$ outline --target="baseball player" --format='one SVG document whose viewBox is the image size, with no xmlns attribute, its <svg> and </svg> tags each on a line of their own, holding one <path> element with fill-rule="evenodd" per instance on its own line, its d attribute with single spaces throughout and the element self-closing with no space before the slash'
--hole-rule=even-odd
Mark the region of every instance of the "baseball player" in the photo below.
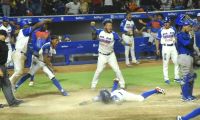
<svg viewBox="0 0 200 120">
<path fill-rule="evenodd" d="M 46 20 L 45 20 L 41 22 L 36 23 L 35 25 L 31 26 L 27 25 L 29 24 L 28 20 L 24 20 L 20 21 L 20 26 L 21 28 L 18 34 L 15 46 L 15 49 L 12 55 L 12 59 L 14 64 L 14 72 L 12 76 L 11 75 L 10 80 L 11 82 L 13 87 L 14 87 L 16 82 L 23 73 L 24 64 L 25 62 L 27 49 L 28 45 L 29 37 L 32 31 L 37 28 L 47 23 L 52 22 L 50 21 L 52 20 L 48 19 Z"/>
<path fill-rule="evenodd" d="M 92 89 L 95 89 L 99 79 L 99 77 L 101 73 L 106 66 L 107 62 L 109 64 L 115 73 L 117 78 L 119 79 L 120 87 L 123 88 L 125 87 L 125 82 L 121 72 L 118 65 L 116 57 L 114 51 L 113 47 L 115 42 L 119 41 L 123 43 L 124 44 L 120 38 L 117 33 L 112 30 L 112 20 L 110 19 L 106 19 L 103 21 L 104 29 L 96 29 L 95 24 L 95 22 L 91 22 L 91 27 L 93 31 L 97 31 L 95 32 L 98 36 L 99 44 L 98 53 L 99 51 L 98 57 L 97 68 L 92 81 L 91 86 Z M 129 45 L 131 44 L 127 44 L 125 45 Z"/>
<path fill-rule="evenodd" d="M 177 120 L 189 120 L 198 116 L 199 114 L 200 116 L 200 108 L 196 108 L 196 109 L 184 116 L 177 116 Z"/>
<path fill-rule="evenodd" d="M 126 19 L 122 20 L 122 21 L 120 25 L 120 29 L 123 34 L 122 33 L 122 38 L 125 43 L 130 44 L 131 44 L 131 46 L 127 45 L 125 45 L 125 62 L 128 67 L 131 66 L 129 59 L 129 52 L 131 53 L 132 63 L 134 63 L 139 64 L 139 63 L 136 59 L 135 55 L 134 38 L 133 36 L 134 32 L 139 32 L 135 25 L 134 20 L 133 22 L 131 12 L 127 12 L 126 15 Z"/>
<path fill-rule="evenodd" d="M 15 90 L 17 90 L 22 83 L 23 83 L 29 78 L 35 74 L 38 70 L 42 68 L 43 71 L 49 78 L 62 94 L 63 96 L 67 96 L 68 95 L 66 91 L 62 88 L 59 82 L 55 77 L 55 75 L 52 69 L 52 65 L 50 61 L 50 57 L 51 58 L 53 54 L 56 54 L 56 50 L 55 49 L 57 45 L 59 42 L 59 40 L 57 36 L 52 36 L 51 38 L 51 42 L 48 42 L 43 45 L 39 51 L 38 55 L 33 55 L 32 64 L 28 73 L 21 78 L 17 83 L 15 87 Z"/>
<path fill-rule="evenodd" d="M 12 28 L 10 24 L 9 25 L 9 21 L 8 17 L 5 16 L 2 18 L 3 22 L 0 26 L 0 30 L 5 30 L 6 31 L 8 36 L 7 35 L 6 41 L 5 41 L 8 47 L 9 51 L 8 52 L 8 56 L 6 64 L 8 66 L 12 63 L 12 59 L 11 58 L 12 53 L 13 49 L 12 51 L 11 40 L 11 36 Z"/>
<path fill-rule="evenodd" d="M 154 94 L 160 93 L 161 94 L 165 94 L 165 93 L 164 89 L 162 89 L 158 87 L 155 88 L 155 89 L 144 92 L 142 94 L 138 95 L 134 93 L 128 92 L 123 89 L 116 89 L 119 87 L 117 87 L 111 92 L 110 92 L 107 90 L 101 90 L 99 95 L 92 99 L 95 101 L 102 101 L 104 103 L 116 102 L 117 103 L 127 101 L 136 101 L 141 102 L 148 98 L 150 96 Z M 115 81 L 114 83 L 118 84 L 119 83 Z"/>
<path fill-rule="evenodd" d="M 193 36 L 191 39 L 190 32 L 191 30 L 192 32 L 192 27 L 190 23 L 191 22 L 185 21 L 180 21 L 182 28 L 181 26 L 181 31 L 177 34 L 177 38 L 178 54 L 179 52 L 178 59 L 178 63 L 180 67 L 180 74 L 182 79 L 181 83 L 182 99 L 184 101 L 192 101 L 197 99 L 195 98 L 197 97 L 193 96 L 193 91 L 194 81 L 197 77 L 196 73 L 194 73 L 193 64 L 193 55 L 194 49 L 193 45 L 194 43 Z"/>
<path fill-rule="evenodd" d="M 32 46 L 33 46 L 32 52 L 37 53 L 38 53 L 40 49 L 45 43 L 50 42 L 50 32 L 48 30 L 48 26 L 49 25 L 45 24 L 43 26 L 33 31 L 31 35 Z M 34 76 L 32 76 L 29 83 L 29 86 L 33 86 L 34 84 Z M 32 59 L 34 56 L 35 55 L 32 55 Z"/>
<path fill-rule="evenodd" d="M 174 70 L 175 78 L 174 80 L 178 82 L 180 82 L 179 72 L 179 68 L 177 60 L 178 59 L 178 55 L 176 47 L 176 38 L 175 40 L 176 35 L 176 31 L 170 24 L 170 19 L 166 17 L 164 21 L 164 26 L 159 30 L 157 39 L 156 43 L 157 55 L 161 54 L 160 53 L 159 46 L 160 43 L 162 45 L 162 49 L 163 65 L 163 71 L 165 83 L 170 84 L 170 81 L 168 75 L 168 65 L 170 58 L 171 58 L 174 64 Z"/>
</svg>

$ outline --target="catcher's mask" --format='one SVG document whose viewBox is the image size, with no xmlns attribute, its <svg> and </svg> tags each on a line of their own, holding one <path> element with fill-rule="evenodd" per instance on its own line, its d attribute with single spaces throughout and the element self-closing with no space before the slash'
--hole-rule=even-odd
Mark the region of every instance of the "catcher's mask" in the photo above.
<svg viewBox="0 0 200 120">
<path fill-rule="evenodd" d="M 100 91 L 100 96 L 103 103 L 108 104 L 111 100 L 111 93 L 107 90 L 105 89 Z"/>
</svg>

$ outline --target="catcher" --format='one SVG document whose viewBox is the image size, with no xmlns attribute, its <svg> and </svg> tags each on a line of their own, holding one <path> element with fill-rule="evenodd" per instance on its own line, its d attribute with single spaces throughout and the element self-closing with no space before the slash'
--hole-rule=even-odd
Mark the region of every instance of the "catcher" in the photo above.
<svg viewBox="0 0 200 120">
<path fill-rule="evenodd" d="M 114 82 L 112 92 L 109 92 L 109 91 L 105 89 L 100 91 L 98 96 L 94 97 L 93 100 L 95 102 L 102 102 L 106 104 L 114 102 L 112 103 L 121 103 L 125 101 L 136 101 L 141 102 L 148 98 L 150 96 L 154 94 L 165 94 L 165 93 L 164 89 L 162 89 L 158 87 L 155 88 L 155 89 L 144 92 L 143 93 L 139 95 L 129 92 L 128 92 L 123 89 L 117 89 L 117 87 L 116 87 L 118 83 L 117 79 L 116 81 L 115 79 Z M 81 103 L 79 104 L 82 105 L 89 103 L 88 102 L 90 101 L 85 101 Z"/>
<path fill-rule="evenodd" d="M 52 65 L 50 61 L 51 58 L 53 54 L 56 54 L 56 50 L 55 49 L 57 45 L 59 42 L 59 40 L 57 36 L 51 36 L 51 42 L 48 42 L 43 45 L 39 51 L 38 55 L 36 54 L 32 54 L 34 55 L 32 59 L 32 64 L 30 69 L 28 73 L 23 76 L 17 83 L 15 87 L 15 90 L 17 90 L 22 83 L 23 83 L 32 76 L 40 69 L 42 68 L 43 71 L 49 78 L 58 89 L 64 97 L 68 95 L 66 91 L 62 88 L 59 82 L 55 77 L 55 75 L 52 69 Z"/>
</svg>

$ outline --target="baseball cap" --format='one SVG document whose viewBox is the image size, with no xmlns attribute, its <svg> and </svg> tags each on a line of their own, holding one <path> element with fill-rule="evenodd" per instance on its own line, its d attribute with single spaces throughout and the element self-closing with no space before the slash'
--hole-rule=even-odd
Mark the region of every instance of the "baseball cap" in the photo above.
<svg viewBox="0 0 200 120">
<path fill-rule="evenodd" d="M 200 17 L 200 13 L 197 13 L 197 17 Z"/>
</svg>

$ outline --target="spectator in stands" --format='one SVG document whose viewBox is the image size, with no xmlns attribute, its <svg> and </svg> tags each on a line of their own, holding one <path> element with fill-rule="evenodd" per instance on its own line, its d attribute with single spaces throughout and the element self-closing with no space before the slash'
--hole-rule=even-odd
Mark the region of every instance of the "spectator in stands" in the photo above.
<svg viewBox="0 0 200 120">
<path fill-rule="evenodd" d="M 92 10 L 92 13 L 98 13 L 96 14 L 101 13 L 101 8 L 103 4 L 103 1 L 101 0 L 92 0 L 91 2 L 92 6 L 91 10 L 92 8 L 91 12 Z"/>
<path fill-rule="evenodd" d="M 82 0 L 80 0 L 80 13 L 83 14 L 88 14 L 89 9 L 88 4 L 86 1 Z"/>
<path fill-rule="evenodd" d="M 113 0 L 104 0 L 103 3 L 104 3 L 103 6 L 104 4 L 103 10 L 104 8 L 104 13 L 113 13 L 114 11 L 113 7 L 114 9 L 113 4 Z"/>
<path fill-rule="evenodd" d="M 5 16 L 10 16 L 10 10 L 11 0 L 1 0 L 2 9 L 4 17 Z"/>
<path fill-rule="evenodd" d="M 54 2 L 53 5 L 53 10 L 56 15 L 61 15 L 65 14 L 65 4 L 60 0 L 58 0 Z"/>
<path fill-rule="evenodd" d="M 152 1 L 153 3 L 153 9 L 156 10 L 160 10 L 161 8 L 161 4 L 162 4 L 161 0 L 156 0 Z"/>
<path fill-rule="evenodd" d="M 30 4 L 29 4 L 31 9 L 32 9 L 34 15 L 42 15 L 42 0 L 29 0 Z"/>
<path fill-rule="evenodd" d="M 161 0 L 161 9 L 165 11 L 169 11 L 171 8 L 172 4 L 172 0 Z"/>
<path fill-rule="evenodd" d="M 153 10 L 153 1 L 155 0 L 140 0 L 140 7 L 142 7 L 145 11 L 149 11 Z"/>
<path fill-rule="evenodd" d="M 123 4 L 125 4 L 125 2 L 121 0 L 113 0 L 114 8 L 113 8 L 115 13 L 118 13 L 123 12 Z"/>
<path fill-rule="evenodd" d="M 183 10 L 184 8 L 184 0 L 173 0 L 174 9 L 177 10 Z"/>
<path fill-rule="evenodd" d="M 80 4 L 79 0 L 73 0 L 73 2 L 70 2 L 65 5 L 66 9 L 65 10 L 65 14 L 72 15 L 74 15 L 79 14 Z"/>
<path fill-rule="evenodd" d="M 20 0 L 16 0 L 16 9 L 17 13 L 16 11 L 16 16 L 25 16 L 26 14 L 26 9 L 27 11 L 26 4 L 25 2 Z"/>
<path fill-rule="evenodd" d="M 137 4 L 137 0 L 129 0 L 128 5 L 129 11 L 134 12 L 144 12 L 144 9 L 139 7 Z"/>
</svg>

